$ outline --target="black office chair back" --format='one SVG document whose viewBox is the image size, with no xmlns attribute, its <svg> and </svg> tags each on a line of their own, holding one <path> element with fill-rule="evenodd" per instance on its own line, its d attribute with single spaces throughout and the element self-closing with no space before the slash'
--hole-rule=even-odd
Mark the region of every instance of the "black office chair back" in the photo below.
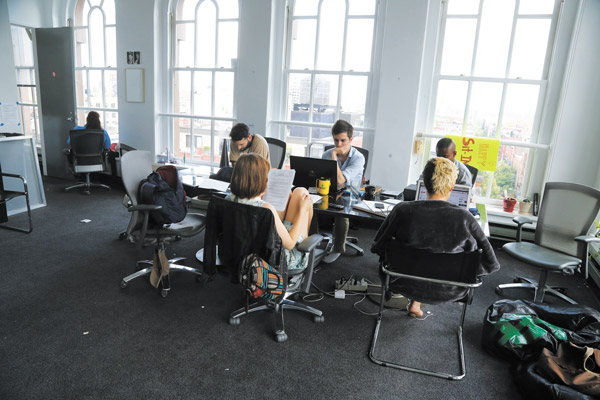
<svg viewBox="0 0 600 400">
<path fill-rule="evenodd" d="M 226 138 L 222 141 L 221 156 L 219 167 L 222 168 L 228 166 L 229 166 L 230 162 L 229 160 L 230 144 L 230 139 Z"/>
<path fill-rule="evenodd" d="M 287 147 L 285 142 L 275 138 L 269 137 L 265 137 L 268 144 L 269 150 L 269 155 L 272 169 L 273 168 L 281 169 L 284 163 L 286 154 L 286 147 Z"/>
<path fill-rule="evenodd" d="M 210 201 L 207 212 L 207 222 L 204 246 L 204 261 L 205 271 L 211 275 L 214 274 L 217 254 L 214 248 L 219 245 L 219 258 L 222 265 L 226 266 L 230 272 L 232 280 L 237 281 L 240 263 L 244 257 L 254 252 L 273 266 L 281 266 L 285 261 L 281 239 L 276 231 L 273 213 L 271 209 L 233 202 L 213 195 Z M 280 272 L 284 273 L 285 268 L 281 268 Z"/>
<path fill-rule="evenodd" d="M 70 139 L 71 151 L 75 165 L 103 165 L 104 137 L 104 131 L 95 129 L 83 129 L 81 130 L 70 130 Z"/>
<path fill-rule="evenodd" d="M 368 149 L 352 146 L 361 153 L 364 157 L 365 161 L 363 169 L 363 176 L 364 178 L 365 174 L 367 168 L 369 157 L 369 153 Z M 327 145 L 324 147 L 324 151 L 326 151 L 333 148 L 335 146 L 333 145 Z"/>
<path fill-rule="evenodd" d="M 583 254 L 586 245 L 572 239 L 577 236 L 586 235 L 600 209 L 600 191 L 594 188 L 574 183 L 554 182 L 548 182 L 545 186 L 536 228 L 535 239 L 535 244 L 571 255 L 581 259 L 588 256 Z"/>
<path fill-rule="evenodd" d="M 479 286 L 477 275 L 481 262 L 481 249 L 472 252 L 450 253 L 433 253 L 426 250 L 409 247 L 395 239 L 390 241 L 386 249 L 386 269 L 390 271 L 411 279 L 448 284 L 465 287 Z"/>
<path fill-rule="evenodd" d="M 466 164 L 465 165 L 467 169 L 468 169 L 471 174 L 472 180 L 472 186 L 476 185 L 475 184 L 478 172 L 478 169 L 470 165 Z"/>
</svg>

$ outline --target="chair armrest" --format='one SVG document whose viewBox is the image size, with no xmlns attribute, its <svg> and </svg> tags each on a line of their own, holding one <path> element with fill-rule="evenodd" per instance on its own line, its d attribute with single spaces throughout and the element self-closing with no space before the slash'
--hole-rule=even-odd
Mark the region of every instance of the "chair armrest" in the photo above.
<svg viewBox="0 0 600 400">
<path fill-rule="evenodd" d="M 589 235 L 582 235 L 584 236 L 580 236 L 573 238 L 577 241 L 584 242 L 587 244 L 591 243 L 592 242 L 600 242 L 600 237 L 597 237 Z"/>
<path fill-rule="evenodd" d="M 303 240 L 297 247 L 298 250 L 305 253 L 309 253 L 314 250 L 323 239 L 323 236 L 319 234 L 313 234 Z"/>
<path fill-rule="evenodd" d="M 153 211 L 158 210 L 162 208 L 162 206 L 146 204 L 140 204 L 142 205 L 138 205 L 132 206 L 127 209 L 129 212 L 138 211 Z"/>
<path fill-rule="evenodd" d="M 594 236 L 588 235 L 581 235 L 583 236 L 578 236 L 573 239 L 584 243 L 584 249 L 585 251 L 583 256 L 582 263 L 584 279 L 587 279 L 589 274 L 588 259 L 588 253 L 589 243 L 594 242 L 600 242 L 600 238 Z"/>
<path fill-rule="evenodd" d="M 15 174 L 7 173 L 0 173 L 0 176 L 5 177 L 14 178 L 22 180 L 23 185 L 24 189 L 24 193 L 26 193 L 28 192 L 26 179 L 23 176 Z"/>
<path fill-rule="evenodd" d="M 533 223 L 533 220 L 531 220 L 525 217 L 521 216 L 516 216 L 518 217 L 513 218 L 513 223 L 514 221 L 517 225 L 517 233 L 516 240 L 517 242 L 521 242 L 522 233 L 522 229 L 523 225 L 529 223 Z"/>
</svg>

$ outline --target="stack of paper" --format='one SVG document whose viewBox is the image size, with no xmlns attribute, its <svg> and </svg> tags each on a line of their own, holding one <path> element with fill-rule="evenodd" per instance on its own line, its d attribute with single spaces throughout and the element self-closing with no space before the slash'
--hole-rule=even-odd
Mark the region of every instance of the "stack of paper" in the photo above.
<svg viewBox="0 0 600 400">
<path fill-rule="evenodd" d="M 371 201 L 365 200 L 353 206 L 353 208 L 362 211 L 376 215 L 386 217 L 395 205 L 391 204 L 378 201 Z"/>
</svg>

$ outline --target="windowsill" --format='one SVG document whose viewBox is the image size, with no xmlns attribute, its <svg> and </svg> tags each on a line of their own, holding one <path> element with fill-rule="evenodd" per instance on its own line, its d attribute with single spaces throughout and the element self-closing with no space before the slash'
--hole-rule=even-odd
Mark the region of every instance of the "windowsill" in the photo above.
<svg viewBox="0 0 600 400">
<path fill-rule="evenodd" d="M 534 221 L 532 224 L 525 224 L 523 227 L 524 229 L 535 230 L 538 217 L 531 214 L 522 215 L 517 212 L 508 212 L 504 211 L 502 207 L 493 205 L 487 204 L 486 209 L 488 216 L 488 222 L 498 225 L 502 225 L 516 228 L 517 224 L 511 220 L 518 216 L 522 216 Z"/>
</svg>

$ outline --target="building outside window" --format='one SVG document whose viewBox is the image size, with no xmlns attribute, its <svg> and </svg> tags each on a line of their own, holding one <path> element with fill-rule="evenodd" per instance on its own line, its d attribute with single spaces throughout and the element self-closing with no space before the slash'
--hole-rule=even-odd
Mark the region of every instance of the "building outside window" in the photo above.
<svg viewBox="0 0 600 400">
<path fill-rule="evenodd" d="M 85 125 L 87 113 L 93 110 L 99 113 L 103 128 L 108 132 L 113 143 L 118 143 L 119 139 L 117 79 L 116 32 L 115 7 L 114 0 L 78 0 L 75 6 L 74 13 L 75 59 L 75 72 L 77 121 L 78 125 Z"/>
<path fill-rule="evenodd" d="M 172 86 L 170 113 L 160 113 L 170 120 L 169 150 L 177 158 L 190 162 L 218 165 L 221 157 L 222 141 L 228 136 L 235 118 L 235 104 L 234 100 L 236 67 L 238 55 L 238 39 L 239 7 L 238 0 L 177 0 L 171 14 L 175 16 L 171 26 L 171 44 L 170 75 Z"/>
<path fill-rule="evenodd" d="M 18 93 L 18 107 L 20 119 L 20 124 L 23 134 L 34 137 L 38 146 L 40 142 L 39 115 L 39 109 L 37 99 L 37 90 L 35 76 L 35 70 L 32 40 L 32 29 L 27 27 L 12 25 L 11 30 L 13 46 L 13 51 L 16 70 L 16 77 Z"/>
<path fill-rule="evenodd" d="M 479 171 L 475 195 L 490 199 L 500 199 L 504 195 L 516 197 L 524 196 L 536 151 L 547 151 L 538 145 L 539 128 L 545 97 L 556 25 L 561 1 L 549 0 L 472 0 L 468 1 L 448 0 L 444 5 L 428 126 L 428 132 L 438 136 L 459 135 L 501 139 L 496 172 Z M 431 156 L 435 155 L 435 139 L 431 148 Z"/>
<path fill-rule="evenodd" d="M 362 148 L 364 132 L 373 132 L 368 108 L 372 71 L 375 27 L 378 2 L 373 0 L 296 0 L 290 2 L 288 13 L 287 50 L 283 74 L 285 97 L 280 120 L 271 122 L 285 128 L 285 140 L 292 154 L 303 156 L 309 143 L 332 143 L 330 126 L 338 119 L 345 119 L 355 127 L 353 144 Z"/>
</svg>

